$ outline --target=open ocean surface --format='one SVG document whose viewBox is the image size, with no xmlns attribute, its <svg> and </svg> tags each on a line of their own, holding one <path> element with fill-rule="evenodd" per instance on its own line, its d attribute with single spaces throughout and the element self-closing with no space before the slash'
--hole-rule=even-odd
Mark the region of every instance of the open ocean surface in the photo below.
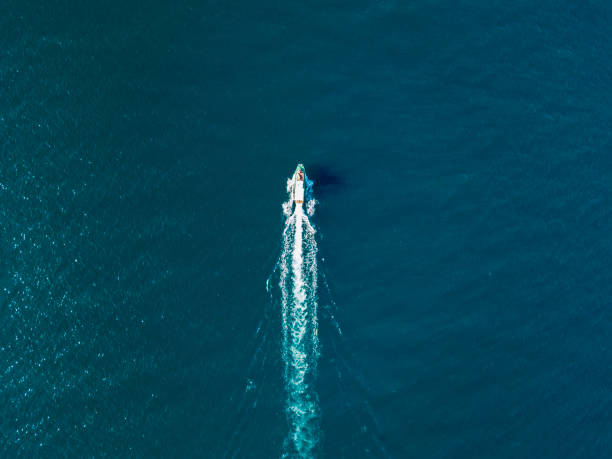
<svg viewBox="0 0 612 459">
<path fill-rule="evenodd" d="M 281 249 L 286 181 L 299 161 L 305 164 L 319 204 L 311 222 L 317 229 L 318 257 L 328 285 L 320 284 L 320 354 L 315 385 L 320 413 L 316 454 L 323 457 L 490 458 L 610 458 L 612 448 L 612 3 L 604 1 L 346 1 L 338 2 L 104 1 L 90 2 L 4 0 L 0 10 L 0 457 L 282 457 L 288 432 L 280 346 L 280 312 L 265 289 Z M 341 337 L 325 310 L 333 297 Z"/>
</svg>

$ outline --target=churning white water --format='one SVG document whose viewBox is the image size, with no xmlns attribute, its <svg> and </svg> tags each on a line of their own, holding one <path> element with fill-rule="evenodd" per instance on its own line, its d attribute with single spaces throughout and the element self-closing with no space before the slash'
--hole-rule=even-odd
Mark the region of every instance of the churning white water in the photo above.
<svg viewBox="0 0 612 459">
<path fill-rule="evenodd" d="M 287 218 L 284 232 L 282 249 L 279 262 L 280 268 L 280 280 L 282 324 L 282 356 L 284 364 L 284 377 L 286 396 L 286 412 L 288 424 L 288 433 L 284 446 L 284 456 L 311 457 L 316 449 L 319 441 L 319 412 L 318 397 L 315 389 L 316 369 L 319 351 L 317 304 L 317 246 L 315 238 L 315 231 L 301 205 L 296 205 L 294 212 Z"/>
</svg>

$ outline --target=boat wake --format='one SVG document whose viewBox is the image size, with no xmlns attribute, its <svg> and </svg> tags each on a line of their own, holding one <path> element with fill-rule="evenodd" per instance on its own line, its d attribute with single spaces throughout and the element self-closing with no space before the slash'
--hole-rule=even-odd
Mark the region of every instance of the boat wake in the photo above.
<svg viewBox="0 0 612 459">
<path fill-rule="evenodd" d="M 292 215 L 288 217 L 283 235 L 283 243 L 279 263 L 279 283 L 281 299 L 282 331 L 281 353 L 284 365 L 284 380 L 286 396 L 286 412 L 288 424 L 288 435 L 284 443 L 284 456 L 312 457 L 319 443 L 319 424 L 320 412 L 317 393 L 315 389 L 317 361 L 319 356 L 317 274 L 317 244 L 315 238 L 315 231 L 301 206 L 297 205 Z"/>
<path fill-rule="evenodd" d="M 287 189 L 290 199 L 283 206 L 285 222 L 278 259 L 266 283 L 269 301 L 252 342 L 253 354 L 247 371 L 248 376 L 239 407 L 240 417 L 234 424 L 225 457 L 240 457 L 253 448 L 252 444 L 257 435 L 244 435 L 244 431 L 258 432 L 258 426 L 253 423 L 258 410 L 262 415 L 281 401 L 287 424 L 283 440 L 279 439 L 278 447 L 285 458 L 308 458 L 321 456 L 323 451 L 322 417 L 317 385 L 323 384 L 327 393 L 336 393 L 332 400 L 325 402 L 334 427 L 341 425 L 344 431 L 353 432 L 346 440 L 334 438 L 333 448 L 341 451 L 340 456 L 351 455 L 350 451 L 358 451 L 371 457 L 389 457 L 377 433 L 380 429 L 368 402 L 367 382 L 360 372 L 350 349 L 346 344 L 336 316 L 338 311 L 322 266 L 324 259 L 319 257 L 316 231 L 309 218 L 314 215 L 316 202 L 312 193 L 312 182 L 304 175 L 304 204 L 296 202 L 303 195 L 294 193 L 295 179 L 289 179 Z M 320 339 L 324 339 L 327 358 L 320 362 Z M 282 400 L 278 400 L 277 394 L 282 391 L 284 395 Z M 324 372 L 322 381 L 318 378 L 320 370 Z M 261 401 L 265 406 L 257 405 Z"/>
</svg>

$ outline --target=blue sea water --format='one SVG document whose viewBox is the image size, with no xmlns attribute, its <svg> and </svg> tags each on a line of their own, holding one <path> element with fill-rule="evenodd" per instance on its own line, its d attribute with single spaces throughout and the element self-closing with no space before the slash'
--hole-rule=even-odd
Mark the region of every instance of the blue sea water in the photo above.
<svg viewBox="0 0 612 459">
<path fill-rule="evenodd" d="M 514 458 L 519 457 L 607 458 L 612 454 L 611 283 L 612 101 L 612 4 L 601 1 L 440 1 L 266 2 L 4 1 L 0 11 L 0 457 L 281 457 L 288 431 L 282 372 L 280 311 L 265 287 L 281 251 L 286 180 L 300 161 L 314 181 L 319 267 L 327 282 L 320 284 L 320 353 L 315 388 L 320 412 L 317 456 L 328 457 Z"/>
</svg>

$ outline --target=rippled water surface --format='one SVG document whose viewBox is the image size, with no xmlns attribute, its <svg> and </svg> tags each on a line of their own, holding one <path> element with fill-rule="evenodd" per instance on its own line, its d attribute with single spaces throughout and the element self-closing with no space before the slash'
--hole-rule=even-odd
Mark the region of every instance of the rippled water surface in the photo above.
<svg viewBox="0 0 612 459">
<path fill-rule="evenodd" d="M 319 203 L 310 221 L 316 231 L 319 303 L 316 373 L 307 389 L 316 395 L 316 447 L 304 453 L 330 457 L 420 457 L 424 458 L 609 457 L 612 453 L 610 350 L 612 142 L 610 127 L 612 100 L 611 6 L 605 2 L 377 1 L 293 3 L 185 2 L 27 2 L 6 0 L 0 8 L 0 454 L 11 457 L 275 457 L 296 452 L 286 446 L 292 426 L 288 411 L 287 360 L 283 360 L 282 306 L 265 286 L 283 249 L 285 182 L 299 161 L 304 163 Z"/>
</svg>

